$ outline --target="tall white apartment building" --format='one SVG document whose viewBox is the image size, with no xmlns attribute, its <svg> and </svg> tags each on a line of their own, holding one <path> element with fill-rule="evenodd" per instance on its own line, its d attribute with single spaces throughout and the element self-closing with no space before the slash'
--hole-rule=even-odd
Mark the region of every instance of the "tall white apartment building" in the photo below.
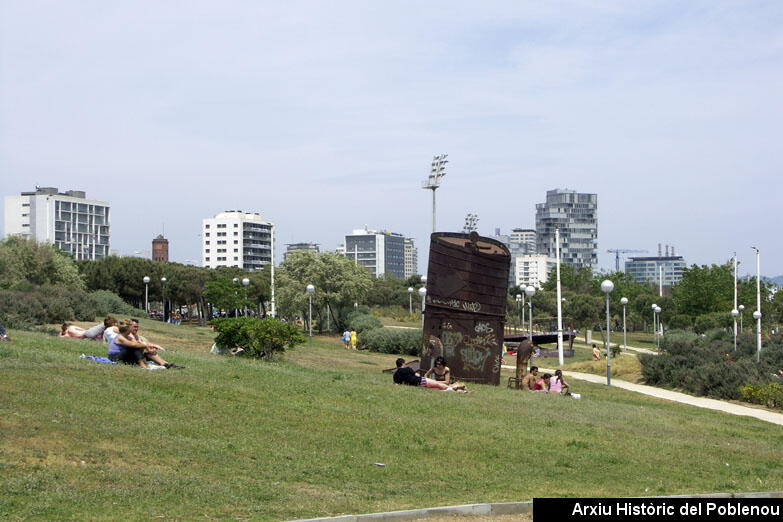
<svg viewBox="0 0 783 522">
<path fill-rule="evenodd" d="M 249 271 L 260 269 L 266 265 L 272 263 L 274 222 L 262 220 L 260 214 L 231 210 L 217 214 L 214 218 L 207 218 L 202 220 L 202 266 L 210 268 L 225 267 L 238 267 Z"/>
<path fill-rule="evenodd" d="M 404 238 L 404 278 L 406 279 L 418 273 L 418 256 L 417 249 L 414 244 L 414 240 L 411 238 Z"/>
<path fill-rule="evenodd" d="M 548 281 L 548 276 L 551 270 L 556 264 L 556 259 L 543 254 L 522 254 L 515 257 L 513 261 L 514 264 L 513 269 L 515 279 L 514 284 L 520 286 L 532 286 L 539 289 Z"/>
<path fill-rule="evenodd" d="M 345 256 L 353 260 L 358 264 L 363 266 L 375 277 L 385 274 L 392 274 L 401 279 L 405 279 L 405 248 L 404 244 L 405 238 L 400 234 L 383 231 L 377 231 L 366 229 L 355 229 L 352 234 L 346 235 L 344 244 Z"/>
<path fill-rule="evenodd" d="M 4 202 L 4 236 L 16 235 L 42 243 L 53 244 L 77 260 L 84 259 L 95 260 L 108 256 L 110 247 L 110 205 L 106 202 L 86 199 L 86 193 L 82 191 L 70 190 L 60 194 L 56 187 L 36 187 L 35 191 L 22 193 L 18 196 L 6 196 Z"/>
<path fill-rule="evenodd" d="M 559 227 L 561 244 L 561 262 L 572 266 L 596 268 L 597 264 L 597 194 L 581 193 L 571 190 L 556 189 L 547 191 L 545 203 L 536 204 L 536 252 L 552 257 L 556 257 L 555 240 L 555 230 Z"/>
<path fill-rule="evenodd" d="M 536 241 L 537 235 L 535 230 L 531 229 L 514 228 L 509 237 L 510 249 L 519 253 L 524 253 L 528 254 L 532 253 L 536 253 Z"/>
</svg>

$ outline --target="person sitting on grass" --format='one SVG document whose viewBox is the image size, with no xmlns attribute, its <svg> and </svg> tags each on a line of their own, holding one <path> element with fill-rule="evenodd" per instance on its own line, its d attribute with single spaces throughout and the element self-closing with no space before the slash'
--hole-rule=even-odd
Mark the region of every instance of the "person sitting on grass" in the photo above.
<svg viewBox="0 0 783 522">
<path fill-rule="evenodd" d="M 167 362 L 159 355 L 158 351 L 165 351 L 165 349 L 156 344 L 150 343 L 142 336 L 138 335 L 139 323 L 138 319 L 131 318 L 131 329 L 129 337 L 133 340 L 147 345 L 149 347 L 143 351 L 146 360 L 154 362 L 169 369 L 184 369 L 184 367 L 182 366 Z"/>
<path fill-rule="evenodd" d="M 109 360 L 132 365 L 137 365 L 147 369 L 151 368 L 146 362 L 144 350 L 151 348 L 148 344 L 139 342 L 131 338 L 131 321 L 124 320 L 119 323 L 118 329 L 118 333 L 111 342 L 109 346 L 108 356 Z"/>
<path fill-rule="evenodd" d="M 531 366 L 529 373 L 523 378 L 522 383 L 522 390 L 529 391 L 540 391 L 546 392 L 547 390 L 542 387 L 543 381 L 542 379 L 538 378 L 538 367 L 534 366 Z"/>
<path fill-rule="evenodd" d="M 399 357 L 396 361 L 397 370 L 393 373 L 393 380 L 396 385 L 403 384 L 413 386 L 419 386 L 432 389 L 436 389 L 446 391 L 465 390 L 465 385 L 453 387 L 448 386 L 444 383 L 418 376 L 412 368 L 405 366 L 405 360 Z"/>
<path fill-rule="evenodd" d="M 11 338 L 8 336 L 6 331 L 2 324 L 0 324 L 0 340 L 5 341 L 11 341 Z"/>
<path fill-rule="evenodd" d="M 430 368 L 424 375 L 425 379 L 431 376 L 438 382 L 442 382 L 448 386 L 451 384 L 451 374 L 450 370 L 446 364 L 445 357 L 439 356 L 435 359 L 433 368 Z"/>
<path fill-rule="evenodd" d="M 562 376 L 562 371 L 559 369 L 555 370 L 555 375 L 550 378 L 549 383 L 549 393 L 554 394 L 566 395 L 570 395 L 569 389 L 569 385 L 564 380 Z"/>
<path fill-rule="evenodd" d="M 598 348 L 596 344 L 592 344 L 592 359 L 595 361 L 599 361 L 601 358 L 601 352 L 599 348 Z"/>
</svg>

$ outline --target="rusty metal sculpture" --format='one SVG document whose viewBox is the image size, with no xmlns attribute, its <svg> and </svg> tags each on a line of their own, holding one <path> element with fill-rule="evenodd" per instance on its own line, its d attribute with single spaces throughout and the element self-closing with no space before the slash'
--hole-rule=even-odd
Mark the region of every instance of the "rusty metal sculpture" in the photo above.
<svg viewBox="0 0 783 522">
<path fill-rule="evenodd" d="M 510 259 L 509 251 L 503 243 L 471 233 L 433 233 L 431 237 L 428 272 L 422 355 L 422 368 L 430 368 L 436 356 L 445 356 L 454 377 L 462 381 L 499 385 Z"/>
</svg>

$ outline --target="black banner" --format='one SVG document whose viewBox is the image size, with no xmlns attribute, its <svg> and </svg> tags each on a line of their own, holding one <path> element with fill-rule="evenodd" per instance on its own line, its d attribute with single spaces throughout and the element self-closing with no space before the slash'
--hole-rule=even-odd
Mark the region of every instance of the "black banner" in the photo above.
<svg viewBox="0 0 783 522">
<path fill-rule="evenodd" d="M 533 503 L 533 522 L 572 521 L 594 522 L 599 521 L 725 521 L 732 520 L 765 521 L 780 520 L 783 503 L 783 498 L 681 498 L 648 497 L 644 498 L 534 498 Z"/>
</svg>

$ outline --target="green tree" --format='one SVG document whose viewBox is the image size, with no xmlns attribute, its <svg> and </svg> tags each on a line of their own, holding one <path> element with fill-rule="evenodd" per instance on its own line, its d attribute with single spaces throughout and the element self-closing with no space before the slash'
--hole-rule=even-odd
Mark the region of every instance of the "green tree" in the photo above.
<svg viewBox="0 0 783 522">
<path fill-rule="evenodd" d="M 85 284 L 74 262 L 69 256 L 52 245 L 43 244 L 11 235 L 0 243 L 0 288 L 11 289 L 23 283 L 27 283 L 35 285 L 59 285 L 74 289 L 85 290 Z"/>
</svg>

